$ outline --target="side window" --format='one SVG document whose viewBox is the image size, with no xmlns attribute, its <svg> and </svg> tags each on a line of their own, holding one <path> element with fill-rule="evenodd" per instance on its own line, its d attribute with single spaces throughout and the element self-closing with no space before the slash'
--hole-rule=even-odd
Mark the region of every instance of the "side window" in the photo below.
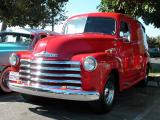
<svg viewBox="0 0 160 120">
<path fill-rule="evenodd" d="M 144 26 L 141 25 L 141 27 L 143 38 L 145 49 L 148 50 L 148 49 L 147 36 L 145 32 L 145 30 Z"/>
<path fill-rule="evenodd" d="M 130 42 L 131 38 L 130 39 L 131 35 L 130 37 L 130 32 L 128 24 L 125 22 L 121 22 L 120 29 L 120 37 L 124 38 L 125 39 L 129 42 Z"/>
<path fill-rule="evenodd" d="M 39 35 L 34 37 L 34 41 L 33 41 L 31 46 L 34 47 L 34 46 L 38 41 L 39 40 L 48 36 L 46 35 L 42 34 L 44 35 Z"/>
</svg>

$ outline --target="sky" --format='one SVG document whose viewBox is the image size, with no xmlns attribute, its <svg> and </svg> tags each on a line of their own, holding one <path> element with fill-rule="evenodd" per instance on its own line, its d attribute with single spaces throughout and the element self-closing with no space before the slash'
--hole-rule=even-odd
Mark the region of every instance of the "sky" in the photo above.
<svg viewBox="0 0 160 120">
<path fill-rule="evenodd" d="M 66 6 L 66 11 L 67 11 L 66 15 L 67 17 L 71 17 L 71 16 L 84 13 L 97 12 L 98 12 L 97 7 L 100 3 L 100 0 L 69 0 L 69 1 Z M 158 29 L 156 29 L 151 25 L 146 26 L 142 20 L 140 18 L 140 23 L 141 21 L 144 26 L 145 26 L 147 35 L 151 37 L 155 37 L 159 35 L 160 35 L 160 28 Z M 55 27 L 55 31 L 57 32 L 61 32 L 63 24 L 59 25 L 56 25 Z M 47 27 L 46 29 L 51 30 L 51 27 Z M 1 28 L 1 23 L 0 26 Z"/>
<path fill-rule="evenodd" d="M 100 0 L 69 0 L 69 1 L 66 6 L 66 11 L 68 11 L 66 15 L 69 17 L 71 17 L 71 16 L 83 13 L 96 12 L 98 12 L 97 7 L 100 3 Z M 158 29 L 156 29 L 152 26 L 154 25 L 150 25 L 146 26 L 143 21 L 144 20 L 139 19 L 140 23 L 141 21 L 144 26 L 145 26 L 147 35 L 151 37 L 155 37 L 159 35 L 160 35 L 160 28 Z M 55 30 L 59 31 L 58 30 L 60 31 L 60 27 L 59 26 L 57 27 L 56 25 Z"/>
<path fill-rule="evenodd" d="M 69 12 L 67 14 L 69 17 L 74 15 L 84 13 L 97 12 L 97 6 L 99 5 L 100 1 L 101 0 L 69 0 L 69 1 L 66 6 L 66 10 Z"/>
<path fill-rule="evenodd" d="M 79 14 L 88 13 L 94 12 L 98 12 L 97 8 L 98 4 L 99 6 L 100 0 L 69 0 L 69 1 L 66 6 L 66 12 L 67 10 L 66 16 L 69 17 Z M 60 32 L 63 25 L 59 25 L 61 26 L 55 26 L 55 31 Z"/>
</svg>

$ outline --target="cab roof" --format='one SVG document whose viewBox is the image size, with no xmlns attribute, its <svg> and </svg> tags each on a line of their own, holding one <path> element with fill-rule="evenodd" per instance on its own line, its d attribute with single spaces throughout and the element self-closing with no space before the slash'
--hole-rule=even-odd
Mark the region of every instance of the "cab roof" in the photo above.
<svg viewBox="0 0 160 120">
<path fill-rule="evenodd" d="M 77 15 L 70 18 L 71 20 L 73 18 L 86 16 L 89 17 L 87 16 L 94 17 L 110 17 L 115 19 L 119 19 L 117 18 L 124 16 L 130 18 L 132 17 L 130 17 L 127 15 L 121 13 L 109 12 L 97 12 L 95 13 L 90 13 Z M 133 19 L 134 18 L 132 18 L 132 19 Z"/>
</svg>

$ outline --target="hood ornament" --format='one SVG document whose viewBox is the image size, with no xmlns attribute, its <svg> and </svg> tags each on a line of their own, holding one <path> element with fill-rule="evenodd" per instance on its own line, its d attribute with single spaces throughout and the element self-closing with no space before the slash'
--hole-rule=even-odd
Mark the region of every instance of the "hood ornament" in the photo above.
<svg viewBox="0 0 160 120">
<path fill-rule="evenodd" d="M 42 51 L 42 52 L 34 54 L 34 56 L 39 57 L 48 57 L 46 58 L 58 57 L 58 54 L 46 52 L 47 51 Z"/>
</svg>

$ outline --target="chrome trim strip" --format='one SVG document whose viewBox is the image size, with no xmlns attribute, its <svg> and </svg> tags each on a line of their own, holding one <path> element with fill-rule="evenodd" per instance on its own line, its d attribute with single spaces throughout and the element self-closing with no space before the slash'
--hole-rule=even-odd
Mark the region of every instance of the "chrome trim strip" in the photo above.
<svg viewBox="0 0 160 120">
<path fill-rule="evenodd" d="M 41 51 L 43 52 L 35 53 L 34 56 L 39 57 L 46 57 L 50 58 L 54 57 L 58 57 L 59 55 L 55 53 L 50 53 L 46 51 Z"/>
<path fill-rule="evenodd" d="M 79 74 L 58 74 L 46 73 L 38 72 L 29 73 L 32 75 L 39 76 L 52 77 L 70 77 L 81 78 L 81 75 Z"/>
<path fill-rule="evenodd" d="M 40 60 L 36 60 L 24 59 L 19 60 L 22 62 L 27 62 L 41 64 L 60 64 L 64 65 L 62 64 L 69 65 L 80 65 L 80 62 L 78 61 L 50 61 Z"/>
<path fill-rule="evenodd" d="M 40 82 L 49 83 L 70 83 L 77 84 L 81 84 L 81 81 L 79 80 L 55 80 L 45 79 L 35 78 L 31 78 L 32 81 Z"/>
<path fill-rule="evenodd" d="M 31 63 L 44 64 L 57 64 L 60 65 L 58 64 L 63 65 L 80 65 L 80 62 L 74 61 L 42 61 L 35 60 L 31 61 Z"/>
<path fill-rule="evenodd" d="M 30 72 L 30 70 L 20 70 L 19 73 L 25 73 L 29 74 Z"/>
<path fill-rule="evenodd" d="M 30 62 L 32 60 L 28 59 L 20 59 L 20 62 Z"/>
<path fill-rule="evenodd" d="M 21 64 L 20 67 L 30 68 L 30 64 L 24 65 L 26 64 Z"/>
<path fill-rule="evenodd" d="M 81 90 L 81 87 L 69 86 L 67 86 L 68 89 L 72 89 Z"/>
<path fill-rule="evenodd" d="M 31 76 L 29 75 L 21 75 L 20 73 L 19 77 L 21 78 L 30 79 Z"/>
<path fill-rule="evenodd" d="M 69 89 L 64 90 L 57 88 L 54 89 L 47 86 L 46 87 L 42 86 L 44 87 L 35 87 L 37 86 L 33 87 L 19 84 L 11 83 L 9 83 L 9 88 L 14 91 L 16 92 L 25 93 L 23 94 L 28 94 L 32 95 L 45 97 L 50 98 L 64 99 L 68 100 L 83 101 L 91 101 L 98 100 L 100 95 L 99 94 L 98 92 L 94 91 L 85 91 L 81 90 Z"/>
<path fill-rule="evenodd" d="M 60 67 L 50 67 L 36 66 L 31 66 L 30 70 L 31 69 L 38 70 L 51 70 L 64 71 L 81 71 L 79 67 L 75 68 L 68 68 L 64 67 L 66 68 Z"/>
</svg>

